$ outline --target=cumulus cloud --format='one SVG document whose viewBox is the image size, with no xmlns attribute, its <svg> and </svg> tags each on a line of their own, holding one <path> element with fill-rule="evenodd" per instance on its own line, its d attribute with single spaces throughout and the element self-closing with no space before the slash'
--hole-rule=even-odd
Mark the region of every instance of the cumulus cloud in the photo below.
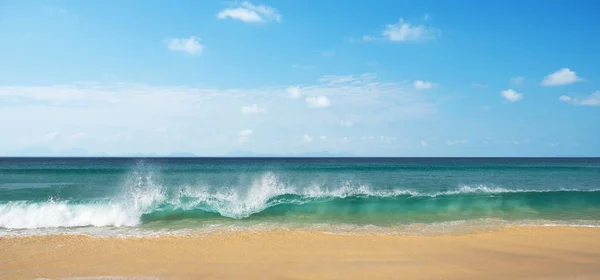
<svg viewBox="0 0 600 280">
<path fill-rule="evenodd" d="M 291 98 L 296 99 L 300 97 L 301 95 L 301 91 L 299 87 L 295 86 L 290 86 L 286 88 L 286 91 Z"/>
<path fill-rule="evenodd" d="M 308 143 L 312 142 L 313 140 L 311 136 L 307 135 L 303 135 L 302 140 L 303 138 L 303 142 Z"/>
<path fill-rule="evenodd" d="M 390 41 L 404 42 L 415 41 L 422 41 L 435 39 L 440 33 L 437 29 L 423 25 L 414 25 L 404 21 L 401 17 L 397 23 L 391 24 L 386 25 L 382 33 L 383 38 Z"/>
<path fill-rule="evenodd" d="M 504 98 L 505 99 L 510 102 L 515 102 L 520 100 L 524 98 L 524 94 L 520 93 L 517 92 L 511 89 L 506 89 L 508 90 L 501 91 L 501 94 Z"/>
<path fill-rule="evenodd" d="M 468 140 L 448 140 L 446 143 L 451 146 L 455 145 L 468 144 Z"/>
<path fill-rule="evenodd" d="M 180 51 L 190 55 L 196 55 L 202 53 L 205 47 L 199 43 L 199 37 L 192 36 L 188 38 L 175 38 L 163 40 L 169 50 L 174 51 Z"/>
<path fill-rule="evenodd" d="M 305 100 L 309 107 L 314 108 L 322 108 L 329 107 L 331 104 L 330 100 L 325 96 L 318 96 L 314 97 L 307 97 Z"/>
<path fill-rule="evenodd" d="M 554 86 L 565 85 L 577 82 L 584 80 L 582 79 L 575 74 L 577 73 L 567 68 L 563 68 L 545 77 L 541 84 L 545 86 Z"/>
<path fill-rule="evenodd" d="M 434 84 L 431 82 L 419 80 L 415 80 L 413 83 L 413 86 L 417 89 L 428 89 L 432 88 Z"/>
<path fill-rule="evenodd" d="M 520 86 L 521 84 L 522 86 L 525 80 L 525 78 L 521 76 L 517 77 L 515 77 L 510 79 L 510 83 L 514 85 Z"/>
<path fill-rule="evenodd" d="M 600 90 L 593 93 L 588 96 L 582 97 L 573 97 L 565 95 L 560 96 L 559 99 L 560 101 L 568 103 L 575 105 L 586 106 L 600 106 Z"/>
<path fill-rule="evenodd" d="M 565 102 L 571 102 L 572 100 L 573 99 L 569 96 L 563 95 L 559 97 L 559 100 Z"/>
<path fill-rule="evenodd" d="M 229 8 L 224 9 L 217 14 L 217 19 L 225 19 L 229 18 L 251 23 L 263 22 L 272 21 L 280 22 L 282 17 L 280 13 L 274 8 L 269 6 L 263 5 L 254 5 L 251 3 L 246 1 L 235 5 Z"/>
<path fill-rule="evenodd" d="M 253 134 L 253 130 L 249 129 L 243 129 L 245 130 L 241 130 L 238 134 L 238 143 L 243 143 L 247 142 L 248 138 Z"/>
<path fill-rule="evenodd" d="M 266 112 L 266 108 L 265 107 L 261 107 L 256 104 L 251 104 L 253 105 L 246 106 L 242 106 L 242 113 L 245 114 L 253 114 L 264 113 Z"/>
</svg>

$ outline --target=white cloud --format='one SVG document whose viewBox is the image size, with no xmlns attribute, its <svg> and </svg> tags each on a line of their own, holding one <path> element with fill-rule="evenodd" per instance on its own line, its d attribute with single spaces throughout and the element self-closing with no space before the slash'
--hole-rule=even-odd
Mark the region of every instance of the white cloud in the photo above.
<svg viewBox="0 0 600 280">
<path fill-rule="evenodd" d="M 556 86 L 569 84 L 577 82 L 584 80 L 577 76 L 575 72 L 567 68 L 563 68 L 545 77 L 541 84 L 545 86 Z"/>
<path fill-rule="evenodd" d="M 60 133 L 61 132 L 56 131 L 54 132 L 50 132 L 46 134 L 42 137 L 42 141 L 51 141 L 55 139 Z"/>
<path fill-rule="evenodd" d="M 348 121 L 342 121 L 338 124 L 341 126 L 346 127 L 352 127 L 354 124 L 352 122 Z"/>
<path fill-rule="evenodd" d="M 286 88 L 286 91 L 291 98 L 296 99 L 300 97 L 301 95 L 301 91 L 299 87 L 295 86 L 290 86 Z"/>
<path fill-rule="evenodd" d="M 374 36 L 364 35 L 362 38 L 362 40 L 367 41 L 372 41 L 378 39 Z"/>
<path fill-rule="evenodd" d="M 325 96 L 318 96 L 314 97 L 307 97 L 305 100 L 309 107 L 314 108 L 322 108 L 329 107 L 331 104 L 330 100 Z"/>
<path fill-rule="evenodd" d="M 510 79 L 510 83 L 514 85 L 520 86 L 521 84 L 522 86 L 525 80 L 525 78 L 521 76 L 517 77 L 515 77 Z"/>
<path fill-rule="evenodd" d="M 373 72 L 355 75 L 337 76 L 325 76 L 314 82 L 301 85 L 301 102 L 291 102 L 286 86 L 270 86 L 239 88 L 195 87 L 183 86 L 160 86 L 126 83 L 78 83 L 50 86 L 0 86 L 0 119 L 11 119 L 11 122 L 0 122 L 0 131 L 11 131 L 10 137 L 0 137 L 0 154 L 29 146 L 42 145 L 58 151 L 73 148 L 68 142 L 68 135 L 85 132 L 87 136 L 77 140 L 77 147 L 96 153 L 105 152 L 112 155 L 135 152 L 167 154 L 173 152 L 189 151 L 197 154 L 217 156 L 239 148 L 235 146 L 240 128 L 256 128 L 251 137 L 242 136 L 248 150 L 269 153 L 288 153 L 294 151 L 292 133 L 287 132 L 291 127 L 326 135 L 328 140 L 319 144 L 331 143 L 331 139 L 340 140 L 342 131 L 334 130 L 328 134 L 324 132 L 341 121 L 358 120 L 370 129 L 368 135 L 386 135 L 391 123 L 406 122 L 416 119 L 426 119 L 437 114 L 440 103 L 437 96 L 415 90 L 411 83 L 379 79 Z M 325 110 L 312 109 L 306 105 L 305 97 L 323 97 L 336 103 Z M 266 108 L 268 113 L 259 119 L 240 117 L 242 107 L 257 104 L 257 109 Z M 284 141 L 276 150 L 260 151 L 262 140 L 269 141 L 273 139 Z M 41 137 L 53 131 L 58 132 L 54 141 L 41 142 Z M 256 126 L 260 126 L 260 141 L 253 141 L 254 137 L 258 138 Z M 383 147 L 354 147 L 366 151 Z M 168 133 L 159 133 L 162 127 L 168 127 Z M 337 146 L 317 148 L 337 150 Z M 165 134 L 169 136 L 174 141 L 165 141 Z"/>
<path fill-rule="evenodd" d="M 428 146 L 428 143 L 426 141 L 422 140 L 420 142 L 421 146 Z"/>
<path fill-rule="evenodd" d="M 247 142 L 248 138 L 253 134 L 253 130 L 249 129 L 243 129 L 245 130 L 241 130 L 238 134 L 238 143 L 243 143 Z"/>
<path fill-rule="evenodd" d="M 600 106 L 600 90 L 599 90 L 595 92 L 586 97 L 572 97 L 564 95 L 560 96 L 559 100 L 568 103 L 575 105 L 586 106 Z"/>
<path fill-rule="evenodd" d="M 266 112 L 266 108 L 265 107 L 261 107 L 256 104 L 251 104 L 253 105 L 246 106 L 242 106 L 242 113 L 245 114 L 253 114 L 264 113 Z"/>
<path fill-rule="evenodd" d="M 563 95 L 559 97 L 559 100 L 565 102 L 571 102 L 572 100 L 573 99 L 569 96 Z"/>
<path fill-rule="evenodd" d="M 468 140 L 448 140 L 446 143 L 451 146 L 453 145 L 468 144 Z"/>
<path fill-rule="evenodd" d="M 199 43 L 199 37 L 192 36 L 188 38 L 177 38 L 167 39 L 164 41 L 168 49 L 172 51 L 179 51 L 184 52 L 190 55 L 195 55 L 203 52 L 204 46 Z"/>
<path fill-rule="evenodd" d="M 550 145 L 548 146 L 555 147 L 559 146 L 559 143 L 557 142 L 555 143 L 547 143 Z"/>
<path fill-rule="evenodd" d="M 260 22 L 275 21 L 280 22 L 282 17 L 280 13 L 276 9 L 269 6 L 261 5 L 254 5 L 249 2 L 245 1 L 229 8 L 224 9 L 217 14 L 217 19 L 225 19 L 230 18 L 252 23 Z"/>
<path fill-rule="evenodd" d="M 511 89 L 506 89 L 508 90 L 501 91 L 501 95 L 508 101 L 511 102 L 515 102 L 520 100 L 523 99 L 524 95 L 525 94 L 519 93 Z"/>
<path fill-rule="evenodd" d="M 311 136 L 307 135 L 303 135 L 303 137 L 302 138 L 305 143 L 309 143 L 313 141 L 311 140 L 313 140 Z"/>
<path fill-rule="evenodd" d="M 364 79 L 356 77 L 353 75 L 326 75 L 321 78 L 320 81 L 329 85 L 351 84 L 353 84 L 358 81 L 359 82 L 364 81 Z"/>
<path fill-rule="evenodd" d="M 242 8 L 229 8 L 223 10 L 218 13 L 217 18 L 221 19 L 225 19 L 229 17 L 231 18 L 240 20 L 246 22 L 261 22 L 265 20 L 256 12 L 248 9 Z"/>
<path fill-rule="evenodd" d="M 249 136 L 253 134 L 253 130 L 249 129 L 244 129 L 246 130 L 241 130 L 239 133 L 240 136 Z"/>
<path fill-rule="evenodd" d="M 422 41 L 434 39 L 438 36 L 440 32 L 436 28 L 429 27 L 422 25 L 413 25 L 404 21 L 401 17 L 398 22 L 399 23 L 385 25 L 386 26 L 382 34 L 385 39 L 392 41 L 404 42 L 413 41 Z"/>
<path fill-rule="evenodd" d="M 415 80 L 413 83 L 413 86 L 417 89 L 429 89 L 433 87 L 434 85 L 432 82 L 419 80 Z"/>
</svg>

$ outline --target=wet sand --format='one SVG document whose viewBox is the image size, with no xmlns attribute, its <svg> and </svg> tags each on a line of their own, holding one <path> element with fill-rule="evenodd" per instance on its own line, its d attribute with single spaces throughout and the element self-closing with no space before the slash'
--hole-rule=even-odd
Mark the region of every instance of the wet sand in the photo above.
<svg viewBox="0 0 600 280">
<path fill-rule="evenodd" d="M 71 235 L 0 238 L 0 279 L 34 279 L 38 278 L 61 279 L 310 279 L 600 279 L 600 228 L 536 227 L 513 227 L 485 233 L 452 236 L 416 237 L 359 234 L 353 235 L 331 234 L 319 232 L 283 230 L 233 232 L 207 235 L 169 236 L 150 238 L 105 238 Z"/>
</svg>

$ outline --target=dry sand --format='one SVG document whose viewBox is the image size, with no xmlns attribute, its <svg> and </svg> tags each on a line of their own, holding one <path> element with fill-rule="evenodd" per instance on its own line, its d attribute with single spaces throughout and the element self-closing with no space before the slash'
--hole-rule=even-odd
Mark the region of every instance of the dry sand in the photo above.
<svg viewBox="0 0 600 280">
<path fill-rule="evenodd" d="M 416 237 L 376 235 L 346 235 L 304 231 L 279 230 L 183 236 L 148 238 L 104 238 L 80 236 L 48 236 L 5 238 L 0 239 L 0 279 L 33 279 L 37 278 L 64 279 L 312 279 L 600 279 L 600 228 L 538 227 L 513 227 L 486 233 L 454 236 Z"/>
</svg>

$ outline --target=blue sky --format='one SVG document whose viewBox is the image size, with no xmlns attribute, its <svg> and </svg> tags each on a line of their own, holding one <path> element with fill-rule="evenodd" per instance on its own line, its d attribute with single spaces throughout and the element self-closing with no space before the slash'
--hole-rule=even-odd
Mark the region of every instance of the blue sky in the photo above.
<svg viewBox="0 0 600 280">
<path fill-rule="evenodd" d="M 596 1 L 343 1 L 262 1 L 242 2 L 220 1 L 5 1 L 0 2 L 0 155 L 81 155 L 191 152 L 199 155 L 214 156 L 240 151 L 264 154 L 327 152 L 365 156 L 600 156 L 600 35 L 600 4 Z"/>
</svg>

